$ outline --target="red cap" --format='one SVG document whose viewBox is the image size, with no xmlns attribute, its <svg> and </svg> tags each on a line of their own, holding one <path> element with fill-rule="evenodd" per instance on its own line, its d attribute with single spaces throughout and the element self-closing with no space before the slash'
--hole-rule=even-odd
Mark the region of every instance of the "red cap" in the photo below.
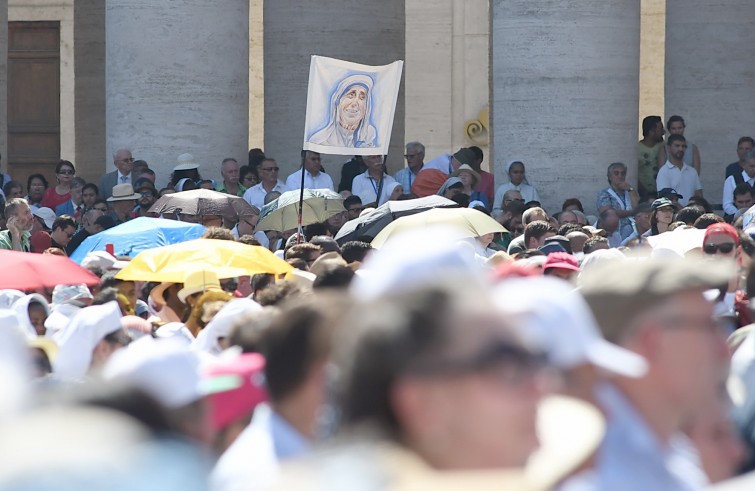
<svg viewBox="0 0 755 491">
<path fill-rule="evenodd" d="M 250 415 L 258 404 L 267 400 L 267 394 L 264 381 L 264 373 L 265 361 L 262 355 L 255 353 L 247 353 L 228 361 L 224 361 L 210 368 L 204 376 L 204 384 L 207 388 L 212 424 L 214 429 L 218 431 L 223 429 L 232 423 Z"/>
<path fill-rule="evenodd" d="M 548 255 L 543 268 L 544 271 L 551 268 L 565 269 L 579 272 L 580 270 L 577 259 L 572 255 L 565 252 L 553 252 Z"/>
<path fill-rule="evenodd" d="M 493 280 L 497 282 L 512 278 L 521 278 L 533 276 L 540 276 L 541 272 L 537 269 L 531 266 L 525 264 L 521 261 L 510 261 L 499 265 L 493 272 Z"/>
<path fill-rule="evenodd" d="M 725 223 L 715 223 L 707 226 L 705 233 L 703 243 L 711 236 L 715 234 L 724 234 L 728 235 L 734 239 L 736 245 L 740 245 L 740 241 L 739 236 L 736 230 L 732 225 Z"/>
</svg>

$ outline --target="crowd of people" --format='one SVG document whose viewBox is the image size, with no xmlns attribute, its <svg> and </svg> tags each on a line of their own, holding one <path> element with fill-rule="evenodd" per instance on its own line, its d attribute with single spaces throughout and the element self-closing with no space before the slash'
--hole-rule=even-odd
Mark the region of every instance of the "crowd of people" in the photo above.
<svg viewBox="0 0 755 491">
<path fill-rule="evenodd" d="M 625 162 L 607 164 L 607 185 L 593 197 L 569 197 L 558 211 L 543 209 L 530 163 L 512 159 L 506 166 L 507 183 L 496 185 L 493 175 L 483 170 L 484 151 L 473 146 L 426 161 L 421 142 L 406 144 L 406 167 L 389 176 L 383 155 L 355 156 L 342 166 L 337 187 L 315 151 L 302 151 L 300 168 L 283 180 L 276 160 L 253 148 L 245 165 L 230 157 L 221 161 L 219 182 L 201 178 L 203 167 L 189 154 L 179 155 L 167 186 L 157 186 L 155 171 L 125 148 L 113 153 L 114 169 L 94 184 L 77 177 L 74 163 L 63 160 L 56 166 L 54 187 L 42 174 L 31 175 L 25 186 L 4 174 L 0 249 L 71 256 L 86 238 L 138 217 L 177 219 L 204 225 L 203 239 L 239 242 L 274 252 L 292 269 L 286 276 L 260 272 L 226 278 L 213 269 L 187 263 L 182 282 L 123 279 L 118 273 L 133 259 L 93 250 L 79 264 L 100 279 L 96 284 L 65 284 L 25 291 L 0 289 L 0 456 L 0 489 L 79 489 L 85 486 L 132 489 L 417 489 L 700 490 L 724 481 L 722 489 L 751 489 L 755 483 L 755 389 L 755 211 L 752 207 L 755 158 L 750 137 L 740 138 L 737 161 L 727 168 L 720 211 L 704 198 L 699 179 L 700 149 L 684 140 L 684 119 L 673 115 L 666 124 L 654 116 L 646 118 L 638 148 L 639 182 L 628 182 Z M 440 195 L 444 207 L 472 208 L 499 231 L 475 233 L 475 225 L 438 224 L 397 234 L 377 246 L 357 228 L 343 241 L 338 232 L 350 220 L 364 220 L 387 202 L 412 200 Z M 258 229 L 258 214 L 286 191 L 303 187 L 340 192 L 344 204 L 325 221 L 283 231 Z M 201 187 L 245 199 L 255 212 L 230 221 L 228 216 L 155 213 L 153 206 L 160 197 Z"/>
</svg>

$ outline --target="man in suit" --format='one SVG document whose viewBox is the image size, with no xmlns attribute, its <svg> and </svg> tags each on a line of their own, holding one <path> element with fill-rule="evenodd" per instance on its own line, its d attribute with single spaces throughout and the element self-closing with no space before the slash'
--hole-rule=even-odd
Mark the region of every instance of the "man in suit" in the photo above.
<svg viewBox="0 0 755 491">
<path fill-rule="evenodd" d="M 131 152 L 128 148 L 117 149 L 113 156 L 114 163 L 116 170 L 101 176 L 99 190 L 103 199 L 107 199 L 111 197 L 113 188 L 117 185 L 122 184 L 130 184 L 133 186 L 135 180 L 132 175 L 134 160 Z"/>
<path fill-rule="evenodd" d="M 81 177 L 76 177 L 72 180 L 71 187 L 71 199 L 56 207 L 55 212 L 57 216 L 68 215 L 74 218 L 79 223 L 84 206 L 82 200 L 82 193 L 83 187 L 86 183 Z"/>
</svg>

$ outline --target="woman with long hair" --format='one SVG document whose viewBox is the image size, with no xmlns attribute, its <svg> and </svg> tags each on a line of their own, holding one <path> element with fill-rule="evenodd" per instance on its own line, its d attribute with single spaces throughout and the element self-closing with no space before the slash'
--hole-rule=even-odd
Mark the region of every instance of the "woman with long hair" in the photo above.
<svg viewBox="0 0 755 491">
<path fill-rule="evenodd" d="M 650 230 L 642 235 L 647 236 L 654 236 L 669 231 L 669 227 L 673 223 L 674 215 L 674 207 L 671 201 L 666 198 L 658 198 L 651 204 L 651 219 L 650 217 L 651 226 Z"/>
<path fill-rule="evenodd" d="M 54 210 L 60 205 L 71 199 L 71 183 L 76 173 L 74 165 L 70 161 L 62 160 L 55 166 L 56 186 L 46 189 L 42 199 L 41 205 Z"/>
<path fill-rule="evenodd" d="M 41 174 L 37 173 L 29 176 L 27 182 L 27 186 L 28 194 L 25 198 L 32 210 L 42 207 L 42 201 L 49 186 L 47 179 Z"/>
</svg>

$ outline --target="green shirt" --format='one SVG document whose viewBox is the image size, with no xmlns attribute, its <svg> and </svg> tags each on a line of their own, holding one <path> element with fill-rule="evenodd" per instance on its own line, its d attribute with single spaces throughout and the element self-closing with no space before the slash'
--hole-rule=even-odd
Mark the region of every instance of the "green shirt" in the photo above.
<svg viewBox="0 0 755 491">
<path fill-rule="evenodd" d="M 13 250 L 12 240 L 10 234 L 10 230 L 0 231 L 0 249 L 9 250 Z M 24 232 L 22 235 L 21 240 L 22 252 L 30 252 L 30 232 Z"/>
<path fill-rule="evenodd" d="M 225 184 L 223 180 L 216 186 L 216 191 L 227 194 L 230 194 L 227 189 Z M 238 185 L 239 191 L 238 189 L 237 196 L 242 198 L 247 188 L 240 183 Z"/>
<path fill-rule="evenodd" d="M 656 191 L 656 179 L 658 172 L 658 166 L 657 162 L 658 154 L 664 143 L 663 140 L 652 147 L 648 147 L 644 144 L 638 141 L 638 186 L 641 194 L 646 195 L 650 194 L 655 195 Z"/>
</svg>

